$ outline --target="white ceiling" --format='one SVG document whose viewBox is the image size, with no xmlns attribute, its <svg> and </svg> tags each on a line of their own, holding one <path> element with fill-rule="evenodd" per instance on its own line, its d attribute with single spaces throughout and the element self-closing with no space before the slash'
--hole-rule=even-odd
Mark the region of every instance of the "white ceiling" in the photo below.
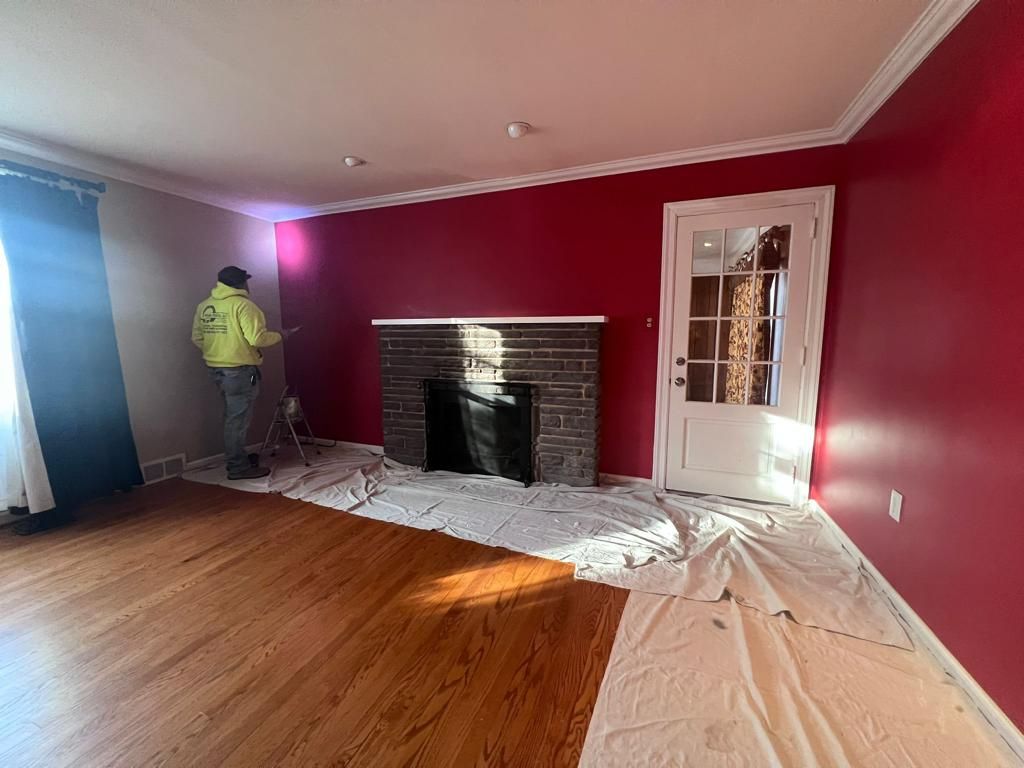
<svg viewBox="0 0 1024 768">
<path fill-rule="evenodd" d="M 0 13 L 0 129 L 7 132 L 5 146 L 36 147 L 85 167 L 273 218 L 303 213 L 311 206 L 793 134 L 834 140 L 840 119 L 929 5 L 927 0 L 269 0 L 5 0 Z M 537 130 L 516 142 L 505 137 L 504 124 L 510 120 L 528 120 Z M 369 164 L 350 170 L 341 162 L 345 154 L 361 155 Z"/>
</svg>

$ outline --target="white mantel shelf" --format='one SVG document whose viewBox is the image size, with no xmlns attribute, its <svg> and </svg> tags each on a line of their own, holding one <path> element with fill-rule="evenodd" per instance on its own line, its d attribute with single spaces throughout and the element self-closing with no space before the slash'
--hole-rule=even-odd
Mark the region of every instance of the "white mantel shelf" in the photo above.
<svg viewBox="0 0 1024 768">
<path fill-rule="evenodd" d="M 608 323 L 608 316 L 534 316 L 530 317 L 466 317 L 442 318 L 372 319 L 372 326 L 417 325 L 481 325 L 504 324 L 557 324 Z"/>
</svg>

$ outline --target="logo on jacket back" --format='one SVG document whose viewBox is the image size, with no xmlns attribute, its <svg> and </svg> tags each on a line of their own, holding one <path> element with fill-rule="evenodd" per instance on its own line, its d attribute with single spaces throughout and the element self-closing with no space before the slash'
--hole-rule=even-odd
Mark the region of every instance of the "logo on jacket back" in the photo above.
<svg viewBox="0 0 1024 768">
<path fill-rule="evenodd" d="M 214 305 L 210 304 L 205 306 L 202 311 L 200 317 L 204 334 L 227 334 L 228 329 L 227 324 L 227 313 L 218 311 Z"/>
</svg>

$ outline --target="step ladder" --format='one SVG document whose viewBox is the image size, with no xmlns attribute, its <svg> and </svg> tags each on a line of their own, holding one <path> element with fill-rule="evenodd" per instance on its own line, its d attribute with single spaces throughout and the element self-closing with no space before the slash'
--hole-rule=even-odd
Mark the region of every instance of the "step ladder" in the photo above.
<svg viewBox="0 0 1024 768">
<path fill-rule="evenodd" d="M 276 456 L 283 438 L 284 442 L 293 441 L 306 467 L 310 466 L 310 462 L 303 447 L 302 440 L 306 440 L 313 445 L 317 455 L 321 454 L 315 437 L 308 423 L 297 394 L 290 392 L 290 388 L 287 384 L 283 390 L 275 408 L 275 413 L 259 452 L 260 456 L 271 446 L 271 456 Z M 301 427 L 303 434 L 296 430 L 296 426 Z"/>
</svg>

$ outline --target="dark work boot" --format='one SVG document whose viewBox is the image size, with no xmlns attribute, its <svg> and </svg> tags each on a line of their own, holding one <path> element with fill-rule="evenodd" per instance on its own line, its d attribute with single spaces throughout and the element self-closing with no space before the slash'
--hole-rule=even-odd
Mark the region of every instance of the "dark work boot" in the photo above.
<svg viewBox="0 0 1024 768">
<path fill-rule="evenodd" d="M 228 478 L 230 480 L 255 479 L 267 476 L 271 471 L 269 467 L 252 466 L 236 472 L 229 472 Z"/>
</svg>

